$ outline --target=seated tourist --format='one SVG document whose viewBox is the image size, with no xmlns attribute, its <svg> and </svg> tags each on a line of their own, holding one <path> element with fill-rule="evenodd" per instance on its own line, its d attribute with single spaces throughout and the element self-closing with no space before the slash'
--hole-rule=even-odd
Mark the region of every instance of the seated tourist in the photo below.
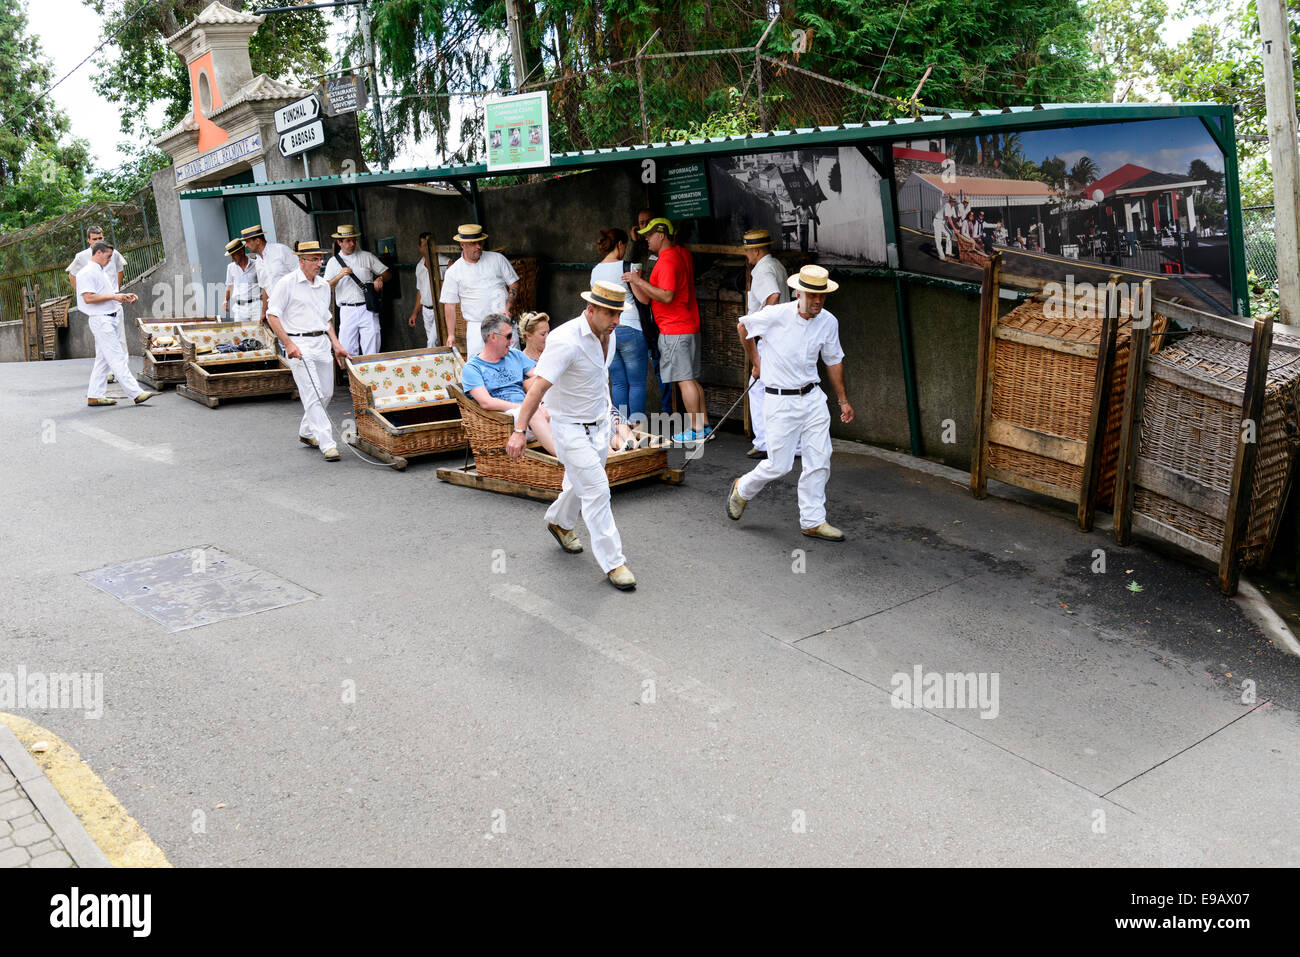
<svg viewBox="0 0 1300 957">
<path fill-rule="evenodd" d="M 535 375 L 535 362 L 519 350 L 511 348 L 513 332 L 509 318 L 501 314 L 492 314 L 482 321 L 480 328 L 484 344 L 481 352 L 471 358 L 462 368 L 461 389 L 484 409 L 502 412 L 515 416 L 526 395 L 524 382 Z M 534 437 L 549 453 L 554 454 L 554 444 L 548 414 L 544 407 L 540 407 L 527 426 L 530 438 Z M 516 420 L 516 428 L 523 427 Z"/>
</svg>

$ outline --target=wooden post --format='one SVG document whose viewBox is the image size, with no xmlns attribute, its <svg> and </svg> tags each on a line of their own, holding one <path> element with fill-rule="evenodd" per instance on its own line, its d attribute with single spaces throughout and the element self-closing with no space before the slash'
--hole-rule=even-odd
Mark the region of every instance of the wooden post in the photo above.
<svg viewBox="0 0 1300 957">
<path fill-rule="evenodd" d="M 987 439 L 992 413 L 993 378 L 995 365 L 995 337 L 997 326 L 999 289 L 1001 266 L 1001 253 L 995 253 L 984 266 L 981 290 L 977 373 L 971 460 L 971 491 L 978 500 L 986 497 L 988 460 Z"/>
<path fill-rule="evenodd" d="M 1289 325 L 1300 322 L 1300 176 L 1297 170 L 1297 120 L 1292 55 L 1289 39 L 1289 20 L 1285 0 L 1257 0 L 1264 78 L 1268 136 L 1274 181 L 1275 223 L 1280 321 Z"/>
<path fill-rule="evenodd" d="M 1094 518 L 1094 501 L 1100 477 L 1110 397 L 1110 382 L 1117 333 L 1119 296 L 1116 277 L 1112 277 L 1106 287 L 1103 322 L 1099 341 L 1093 398 L 1089 422 L 1088 439 L 1082 468 L 1081 483 L 1077 512 L 1078 525 L 1081 531 L 1091 531 Z"/>
<path fill-rule="evenodd" d="M 1145 368 L 1150 348 L 1151 320 L 1140 323 L 1135 319 L 1132 326 L 1116 482 L 1113 509 L 1115 539 L 1119 545 L 1128 545 L 1131 540 L 1131 532 L 1135 468 L 1141 437 L 1141 417 L 1144 403 L 1146 379 Z M 1152 281 L 1146 280 L 1140 288 L 1140 294 L 1149 316 L 1153 304 Z M 1136 316 L 1138 312 L 1136 301 L 1131 312 Z"/>
<path fill-rule="evenodd" d="M 1238 440 L 1230 490 L 1224 538 L 1219 565 L 1219 586 L 1224 595 L 1230 596 L 1236 593 L 1240 572 L 1240 549 L 1247 533 L 1253 495 L 1253 481 L 1259 443 L 1261 439 L 1263 406 L 1268 374 L 1268 365 L 1273 329 L 1272 317 L 1255 320 L 1242 407 L 1241 433 Z"/>
</svg>

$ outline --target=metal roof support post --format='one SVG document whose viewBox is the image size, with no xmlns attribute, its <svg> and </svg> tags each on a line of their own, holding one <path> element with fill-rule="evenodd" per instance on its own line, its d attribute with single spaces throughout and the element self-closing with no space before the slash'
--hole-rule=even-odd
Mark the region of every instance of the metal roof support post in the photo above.
<svg viewBox="0 0 1300 957">
<path fill-rule="evenodd" d="M 481 223 L 481 217 L 479 199 L 478 179 L 475 177 L 470 180 L 470 197 L 473 210 L 474 220 L 477 223 Z"/>
<path fill-rule="evenodd" d="M 376 141 L 381 169 L 386 172 L 389 167 L 385 131 L 383 121 L 374 41 L 371 29 L 368 3 L 363 3 L 361 10 L 361 26 L 369 63 L 369 70 L 371 85 L 372 106 L 376 127 Z"/>
</svg>

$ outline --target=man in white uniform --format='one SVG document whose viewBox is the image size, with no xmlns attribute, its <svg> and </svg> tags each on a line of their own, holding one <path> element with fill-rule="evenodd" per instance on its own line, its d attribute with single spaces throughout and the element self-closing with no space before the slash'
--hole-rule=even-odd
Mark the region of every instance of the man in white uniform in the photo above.
<svg viewBox="0 0 1300 957">
<path fill-rule="evenodd" d="M 937 254 L 941 262 L 946 261 L 947 256 L 952 255 L 952 245 L 953 241 L 949 226 L 950 222 L 954 220 L 956 211 L 950 194 L 944 196 L 935 213 L 932 223 Z"/>
<path fill-rule="evenodd" d="M 769 252 L 773 241 L 765 228 L 746 231 L 742 239 L 745 256 L 751 267 L 750 286 L 747 296 L 747 313 L 753 314 L 765 306 L 787 301 L 787 272 L 778 259 Z M 750 421 L 754 433 L 753 448 L 747 453 L 749 457 L 759 459 L 767 457 L 767 448 L 763 413 L 766 388 L 761 378 L 757 378 L 749 392 Z M 760 339 L 757 344 L 760 360 L 763 352 L 763 344 Z"/>
<path fill-rule="evenodd" d="M 625 286 L 597 279 L 582 297 L 589 304 L 582 314 L 551 331 L 526 397 L 515 416 L 516 426 L 507 445 L 507 455 L 517 460 L 525 453 L 527 424 L 532 421 L 545 395 L 557 457 L 565 468 L 561 493 L 545 514 L 548 530 L 566 552 L 580 553 L 583 546 L 574 532 L 580 513 L 590 533 L 595 558 L 612 585 L 621 590 L 633 590 L 637 582 L 628 568 L 610 506 L 610 490 L 605 466 L 612 428 L 608 370 L 614 354 L 613 332 L 626 305 Z"/>
<path fill-rule="evenodd" d="M 127 354 L 119 335 L 123 318 L 120 304 L 137 302 L 136 295 L 118 292 L 117 276 L 109 271 L 114 249 L 110 243 L 99 241 L 92 246 L 90 260 L 76 276 L 78 305 L 86 316 L 97 348 L 87 392 L 87 406 L 115 405 L 117 401 L 105 397 L 109 372 L 114 374 L 129 398 L 137 404 L 145 402 L 155 394 L 141 388 L 130 370 Z"/>
<path fill-rule="evenodd" d="M 263 319 L 267 316 L 267 305 L 270 291 L 279 279 L 290 274 L 299 268 L 299 260 L 286 245 L 279 243 L 268 243 L 261 226 L 258 224 L 242 230 L 240 237 L 254 262 L 259 286 L 262 296 L 262 305 L 257 317 Z"/>
<path fill-rule="evenodd" d="M 91 225 L 86 232 L 87 246 L 76 255 L 66 269 L 70 277 L 73 289 L 73 302 L 69 309 L 75 311 L 80 309 L 77 285 L 77 277 L 80 272 L 90 262 L 92 245 L 105 239 L 103 228 L 97 225 Z M 107 270 L 116 277 L 116 289 L 120 289 L 124 281 L 124 273 L 126 261 L 122 254 L 114 249 L 110 263 Z M 119 338 L 124 351 L 129 352 L 126 335 L 125 322 L 119 324 Z M 110 374 L 107 381 L 115 382 L 115 375 Z"/>
<path fill-rule="evenodd" d="M 330 287 L 319 275 L 323 251 L 315 240 L 297 243 L 299 268 L 278 281 L 268 296 L 267 322 L 277 337 L 289 362 L 304 410 L 298 432 L 300 441 L 307 445 L 320 448 L 326 461 L 335 462 L 340 458 L 326 409 L 334 389 L 332 360 L 341 364 L 350 355 L 336 336 L 330 321 Z"/>
<path fill-rule="evenodd" d="M 440 302 L 457 307 L 446 310 L 448 326 L 454 331 L 456 327 L 456 310 L 464 318 L 466 325 L 466 356 L 473 356 L 482 351 L 481 322 L 493 313 L 513 314 L 519 279 L 508 259 L 499 253 L 483 250 L 487 235 L 478 224 L 463 224 L 453 238 L 461 245 L 462 256 L 449 266 L 441 290 Z"/>
<path fill-rule="evenodd" d="M 330 258 L 323 277 L 334 291 L 335 300 L 339 308 L 339 339 L 351 354 L 373 354 L 380 351 L 380 329 L 378 312 L 368 309 L 362 284 L 373 283 L 374 294 L 380 294 L 385 280 L 391 277 L 391 271 L 372 253 L 358 249 L 359 232 L 353 225 L 342 225 L 331 237 L 339 242 L 340 252 Z"/>
<path fill-rule="evenodd" d="M 258 282 L 256 264 L 248 255 L 243 240 L 236 238 L 226 245 L 226 255 L 232 257 L 232 262 L 227 265 L 225 293 L 223 301 L 223 310 L 231 321 L 261 321 L 263 309 L 263 294 Z"/>
<path fill-rule="evenodd" d="M 854 412 L 846 397 L 837 319 L 823 307 L 827 294 L 839 288 L 822 267 L 809 265 L 787 281 L 797 292 L 797 301 L 765 307 L 740 319 L 738 333 L 754 368 L 760 370 L 766 384 L 765 409 L 769 457 L 734 482 L 727 499 L 728 517 L 738 521 L 747 505 L 768 483 L 787 474 L 792 469 L 796 442 L 802 440 L 803 459 L 798 491 L 802 534 L 831 541 L 844 541 L 844 533 L 826 522 L 825 489 L 829 475 L 831 455 L 830 418 L 825 393 L 820 389 L 817 361 L 820 355 L 839 401 L 841 422 L 852 422 Z M 754 337 L 762 335 L 766 344 L 761 360 L 754 344 Z"/>
<path fill-rule="evenodd" d="M 437 327 L 437 311 L 432 292 L 432 284 L 426 257 L 434 263 L 436 268 L 440 268 L 439 259 L 436 249 L 430 249 L 432 234 L 427 232 L 419 235 L 419 259 L 415 269 L 417 289 L 417 300 L 407 324 L 412 328 L 416 327 L 417 317 L 422 318 L 427 337 L 427 348 L 431 349 L 439 345 L 439 331 Z M 450 343 L 454 335 L 448 333 L 445 340 Z"/>
</svg>

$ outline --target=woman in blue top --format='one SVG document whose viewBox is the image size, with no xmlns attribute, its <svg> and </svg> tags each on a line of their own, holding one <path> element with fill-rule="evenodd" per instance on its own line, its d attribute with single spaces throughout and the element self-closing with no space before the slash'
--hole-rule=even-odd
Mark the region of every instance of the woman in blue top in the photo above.
<svg viewBox="0 0 1300 957">
<path fill-rule="evenodd" d="M 631 290 L 626 290 L 626 302 L 631 306 L 620 314 L 619 323 L 615 330 L 616 353 L 610 366 L 611 394 L 614 405 L 625 419 L 638 426 L 646 421 L 646 387 L 649 352 Z M 621 285 L 628 240 L 627 233 L 617 227 L 600 230 L 596 244 L 598 250 L 604 257 L 591 271 L 591 283 L 601 280 Z"/>
</svg>

